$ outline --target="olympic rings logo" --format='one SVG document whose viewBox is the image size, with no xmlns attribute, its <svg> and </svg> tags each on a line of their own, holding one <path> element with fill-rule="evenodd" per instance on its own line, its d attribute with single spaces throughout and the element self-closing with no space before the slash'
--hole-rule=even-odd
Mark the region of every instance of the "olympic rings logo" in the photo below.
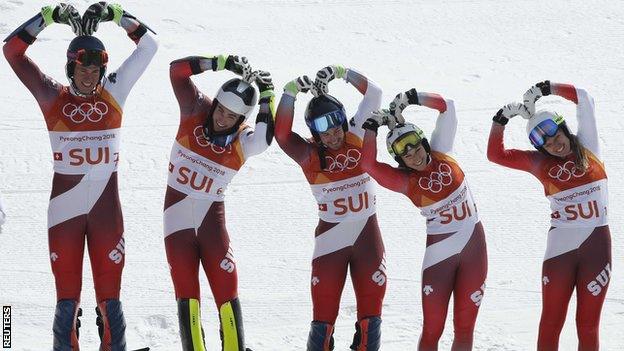
<svg viewBox="0 0 624 351">
<path fill-rule="evenodd" d="M 446 186 L 450 185 L 452 182 L 452 169 L 449 165 L 445 163 L 440 163 L 439 167 L 437 172 L 432 172 L 429 177 L 421 177 L 418 183 L 421 189 L 430 191 L 434 193 L 438 193 Z"/>
<path fill-rule="evenodd" d="M 554 166 L 549 170 L 548 174 L 551 178 L 556 179 L 563 182 L 566 182 L 572 179 L 572 177 L 579 178 L 585 175 L 587 173 L 584 171 L 579 171 L 576 167 L 573 161 L 568 161 L 562 165 L 560 164 Z"/>
<path fill-rule="evenodd" d="M 210 147 L 213 152 L 217 154 L 222 154 L 226 152 L 230 152 L 232 147 L 230 143 L 225 147 L 220 146 L 212 143 L 205 137 L 204 133 L 203 126 L 200 125 L 195 128 L 193 132 L 194 135 L 198 144 L 203 147 Z"/>
<path fill-rule="evenodd" d="M 345 170 L 351 170 L 356 168 L 361 158 L 361 153 L 356 149 L 350 149 L 344 154 L 340 154 L 334 157 L 329 156 L 325 156 L 326 164 L 325 170 L 329 172 L 334 173 L 341 172 Z"/>
<path fill-rule="evenodd" d="M 75 123 L 79 124 L 83 122 L 88 119 L 91 122 L 95 123 L 101 121 L 104 116 L 108 113 L 109 109 L 108 105 L 104 102 L 98 101 L 93 104 L 91 103 L 85 102 L 78 105 L 71 103 L 66 103 L 62 109 L 62 112 L 64 116 L 71 119 Z"/>
</svg>

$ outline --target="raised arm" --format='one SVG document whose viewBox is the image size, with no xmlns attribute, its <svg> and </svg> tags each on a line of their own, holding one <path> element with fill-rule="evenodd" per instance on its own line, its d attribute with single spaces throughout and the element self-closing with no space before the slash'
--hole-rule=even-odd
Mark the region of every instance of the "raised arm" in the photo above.
<svg viewBox="0 0 624 351">
<path fill-rule="evenodd" d="M 100 2 L 92 5 L 86 10 L 83 19 L 83 25 L 86 34 L 91 34 L 97 30 L 100 22 L 105 21 L 112 21 L 125 30 L 129 38 L 135 42 L 137 47 L 118 69 L 110 74 L 103 84 L 104 88 L 112 95 L 120 106 L 124 105 L 126 99 L 132 88 L 144 72 L 154 56 L 158 48 L 158 44 L 147 26 L 126 11 L 119 4 L 108 4 L 105 2 Z"/>
<path fill-rule="evenodd" d="M 595 113 L 595 106 L 593 98 L 584 89 L 580 89 L 570 84 L 555 83 L 547 80 L 538 83 L 531 87 L 524 95 L 524 100 L 531 113 L 535 112 L 535 102 L 543 96 L 551 95 L 556 95 L 564 98 L 576 104 L 577 106 L 577 114 L 578 128 L 577 135 L 583 146 L 590 150 L 595 156 L 600 157 L 600 152 Z"/>
<path fill-rule="evenodd" d="M 437 110 L 439 114 L 436 121 L 436 125 L 431 137 L 430 144 L 433 150 L 443 153 L 448 153 L 452 151 L 456 134 L 457 124 L 457 117 L 453 100 L 448 100 L 436 93 L 418 92 L 413 88 L 403 93 L 397 94 L 395 98 L 390 105 L 390 111 L 401 120 L 405 120 L 402 116 L 402 111 L 409 105 L 418 105 Z"/>
<path fill-rule="evenodd" d="M 583 145 L 595 155 L 600 158 L 600 150 L 596 119 L 595 114 L 595 106 L 594 99 L 589 95 L 587 91 L 569 84 L 554 83 L 550 83 L 551 93 L 562 97 L 577 104 L 576 113 L 578 124 L 577 136 Z"/>
<path fill-rule="evenodd" d="M 186 116 L 191 115 L 201 95 L 207 101 L 211 100 L 207 97 L 202 95 L 192 81 L 190 76 L 202 73 L 208 70 L 217 71 L 225 69 L 229 70 L 237 74 L 241 74 L 241 65 L 247 65 L 246 58 L 230 55 L 219 55 L 217 56 L 191 56 L 173 61 L 170 65 L 170 80 L 181 110 L 181 116 Z"/>
<path fill-rule="evenodd" d="M 343 78 L 347 82 L 354 86 L 364 96 L 358 107 L 358 109 L 354 117 L 355 126 L 360 127 L 369 116 L 371 112 L 379 109 L 381 104 L 382 94 L 382 89 L 372 81 L 359 72 L 351 68 L 347 69 L 340 65 L 331 65 L 319 70 L 316 77 L 315 84 L 321 93 L 328 94 L 328 83 L 336 78 Z"/>
<path fill-rule="evenodd" d="M 313 84 L 311 80 L 306 76 L 302 76 L 286 84 L 284 88 L 284 93 L 281 98 L 277 109 L 275 123 L 275 137 L 278 144 L 284 151 L 291 158 L 301 165 L 309 161 L 310 157 L 311 147 L 309 143 L 300 136 L 292 131 L 293 120 L 294 116 L 294 107 L 296 96 L 299 92 L 307 92 L 312 88 Z"/>
<path fill-rule="evenodd" d="M 258 71 L 256 80 L 260 93 L 259 103 L 260 109 L 256 119 L 255 127 L 253 131 L 246 131 L 241 137 L 242 146 L 245 158 L 262 153 L 269 147 L 273 139 L 274 131 L 275 108 L 274 103 L 275 96 L 273 83 L 269 72 L 263 71 Z"/>
<path fill-rule="evenodd" d="M 43 73 L 33 61 L 26 55 L 26 51 L 30 45 L 34 43 L 38 34 L 49 25 L 56 22 L 64 24 L 71 25 L 76 34 L 80 34 L 80 16 L 73 6 L 61 4 L 55 7 L 49 6 L 42 8 L 41 12 L 36 15 L 19 27 L 4 40 L 3 53 L 8 62 L 18 77 L 33 95 L 43 110 L 46 110 L 58 95 L 62 85 Z"/>
<path fill-rule="evenodd" d="M 388 125 L 390 129 L 395 127 L 394 118 L 386 111 L 379 111 L 371 114 L 367 120 L 363 123 L 362 127 L 365 131 L 363 144 L 361 165 L 363 169 L 377 181 L 380 185 L 393 191 L 407 195 L 409 187 L 409 177 L 407 173 L 399 169 L 377 161 L 377 147 L 376 142 L 377 132 L 380 125 Z"/>
<path fill-rule="evenodd" d="M 505 126 L 511 118 L 519 114 L 524 113 L 524 105 L 517 103 L 513 103 L 505 106 L 497 112 L 493 119 L 488 142 L 487 156 L 489 161 L 507 167 L 532 173 L 536 171 L 537 160 L 540 156 L 539 152 L 535 151 L 529 151 L 513 149 L 505 149 L 504 142 L 504 136 Z"/>
</svg>

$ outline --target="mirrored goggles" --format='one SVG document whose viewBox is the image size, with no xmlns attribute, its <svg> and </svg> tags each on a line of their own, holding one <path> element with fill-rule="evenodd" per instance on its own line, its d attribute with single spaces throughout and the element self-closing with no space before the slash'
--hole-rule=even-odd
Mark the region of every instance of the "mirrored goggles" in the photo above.
<svg viewBox="0 0 624 351">
<path fill-rule="evenodd" d="M 529 133 L 529 139 L 532 145 L 538 148 L 543 147 L 546 141 L 546 137 L 554 137 L 559 129 L 560 125 L 563 121 L 563 117 L 557 116 L 556 120 L 548 119 L 541 122 Z"/>
<path fill-rule="evenodd" d="M 409 132 L 400 137 L 392 144 L 392 148 L 395 154 L 400 156 L 404 156 L 411 148 L 416 148 L 421 143 L 423 138 L 415 132 Z"/>
<path fill-rule="evenodd" d="M 108 61 L 108 56 L 106 51 L 92 50 L 80 49 L 76 54 L 70 54 L 70 58 L 74 60 L 77 63 L 83 66 L 90 66 L 103 67 L 107 65 Z"/>
<path fill-rule="evenodd" d="M 313 132 L 322 133 L 326 132 L 330 129 L 341 125 L 346 122 L 346 116 L 343 110 L 337 110 L 316 118 L 310 122 L 308 126 Z"/>
</svg>

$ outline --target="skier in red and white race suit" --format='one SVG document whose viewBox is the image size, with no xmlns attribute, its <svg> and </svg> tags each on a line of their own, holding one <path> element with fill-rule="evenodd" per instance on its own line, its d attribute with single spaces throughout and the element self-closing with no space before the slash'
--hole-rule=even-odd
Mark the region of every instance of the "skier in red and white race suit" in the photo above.
<svg viewBox="0 0 624 351">
<path fill-rule="evenodd" d="M 528 172 L 541 182 L 551 207 L 551 227 L 548 233 L 547 246 L 542 269 L 542 307 L 537 350 L 550 351 L 558 349 L 559 335 L 564 324 L 570 298 L 575 288 L 577 297 L 576 324 L 580 351 L 593 351 L 599 349 L 599 323 L 601 311 L 611 276 L 611 242 L 607 216 L 608 199 L 607 176 L 601 158 L 593 98 L 584 90 L 570 85 L 543 81 L 530 88 L 524 95 L 524 104 L 514 103 L 506 105 L 494 116 L 488 144 L 488 160 L 503 166 Z M 535 103 L 541 96 L 557 95 L 575 103 L 577 107 L 578 130 L 576 135 L 571 133 L 563 117 L 555 112 L 548 110 L 535 111 Z M 505 127 L 509 119 L 519 114 L 528 119 L 527 128 L 529 139 L 537 151 L 505 149 L 503 139 Z"/>
<path fill-rule="evenodd" d="M 437 94 L 425 93 L 411 89 L 406 92 L 398 94 L 387 110 L 376 111 L 363 125 L 366 130 L 362 161 L 363 168 L 382 186 L 405 195 L 419 208 L 426 219 L 427 229 L 426 249 L 422 269 L 422 287 L 423 327 L 418 349 L 422 351 L 436 350 L 443 331 L 451 293 L 454 299 L 453 305 L 454 339 L 451 351 L 472 350 L 474 328 L 479 308 L 484 294 L 487 271 L 487 257 L 485 237 L 474 200 L 463 171 L 456 160 L 449 155 L 453 149 L 457 126 L 454 102 Z M 409 105 L 419 105 L 438 110 L 439 114 L 430 144 L 420 128 L 404 121 L 402 110 Z M 386 139 L 388 150 L 401 167 L 395 167 L 376 161 L 376 134 L 380 125 L 387 125 L 390 129 Z"/>
<path fill-rule="evenodd" d="M 278 108 L 276 122 L 276 139 L 283 150 L 300 165 L 318 204 L 319 221 L 316 229 L 311 278 L 311 290 L 313 305 L 313 318 L 307 344 L 307 351 L 321 351 L 333 349 L 333 328 L 338 314 L 340 298 L 349 268 L 357 302 L 357 316 L 356 331 L 351 350 L 378 350 L 380 346 L 381 309 L 386 287 L 384 248 L 376 217 L 375 196 L 375 186 L 370 177 L 361 167 L 361 150 L 364 131 L 361 126 L 368 115 L 379 108 L 382 94 L 381 88 L 355 70 L 336 65 L 319 70 L 315 84 L 305 75 L 286 84 Z M 343 105 L 335 98 L 327 94 L 327 84 L 335 78 L 342 78 L 355 87 L 364 96 L 353 118 L 348 122 Z M 312 90 L 321 94 L 311 100 L 306 109 L 305 120 L 313 135 L 312 139 L 305 139 L 292 131 L 295 100 L 297 93 Z"/>
<path fill-rule="evenodd" d="M 247 159 L 266 150 L 272 142 L 274 130 L 274 93 L 270 73 L 263 71 L 252 71 L 245 57 L 219 55 L 214 57 L 189 57 L 172 62 L 170 69 L 171 82 L 180 107 L 180 125 L 170 156 L 168 184 L 165 200 L 164 219 L 165 245 L 177 301 L 181 341 L 184 351 L 205 351 L 200 312 L 199 264 L 201 263 L 208 279 L 219 314 L 222 349 L 226 351 L 245 351 L 243 322 L 237 287 L 238 282 L 236 267 L 225 222 L 224 196 L 227 187 Z M 227 81 L 219 90 L 215 98 L 211 99 L 199 91 L 190 77 L 208 70 L 217 71 L 225 69 L 242 76 Z M 254 129 L 244 123 L 254 110 L 257 101 L 260 106 Z M 260 92 L 259 96 L 251 84 L 255 80 Z"/>
<path fill-rule="evenodd" d="M 92 269 L 99 315 L 98 320 L 102 339 L 100 350 L 126 350 L 125 335 L 125 323 L 119 299 L 121 278 L 125 253 L 122 216 L 117 187 L 117 166 L 119 158 L 120 128 L 124 104 L 131 89 L 145 70 L 157 50 L 157 43 L 145 26 L 117 5 L 97 3 L 90 6 L 82 18 L 76 9 L 70 5 L 60 4 L 55 7 L 48 6 L 18 29 L 5 40 L 4 55 L 19 78 L 35 97 L 43 113 L 50 138 L 54 159 L 54 173 L 48 213 L 48 232 L 50 260 L 56 283 L 57 301 L 53 330 L 55 351 L 78 350 L 77 319 L 81 290 L 84 247 L 87 245 Z M 66 72 L 71 86 L 64 86 L 45 74 L 24 53 L 43 29 L 54 22 L 70 25 L 77 36 L 70 44 L 67 54 Z M 113 21 L 124 29 L 137 46 L 135 50 L 116 71 L 105 77 L 107 53 L 101 41 L 91 35 L 101 21 Z"/>
</svg>

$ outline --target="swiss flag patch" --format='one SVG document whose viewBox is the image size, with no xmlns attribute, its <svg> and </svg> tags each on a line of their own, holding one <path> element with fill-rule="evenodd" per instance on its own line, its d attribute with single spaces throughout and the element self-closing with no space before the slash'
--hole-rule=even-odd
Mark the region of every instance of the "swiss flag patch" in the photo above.
<svg viewBox="0 0 624 351">
<path fill-rule="evenodd" d="M 319 211 L 326 211 L 328 210 L 327 205 L 328 204 L 318 204 Z"/>
<path fill-rule="evenodd" d="M 62 161 L 63 159 L 62 153 L 60 152 L 54 152 L 54 160 L 57 161 Z"/>
</svg>

